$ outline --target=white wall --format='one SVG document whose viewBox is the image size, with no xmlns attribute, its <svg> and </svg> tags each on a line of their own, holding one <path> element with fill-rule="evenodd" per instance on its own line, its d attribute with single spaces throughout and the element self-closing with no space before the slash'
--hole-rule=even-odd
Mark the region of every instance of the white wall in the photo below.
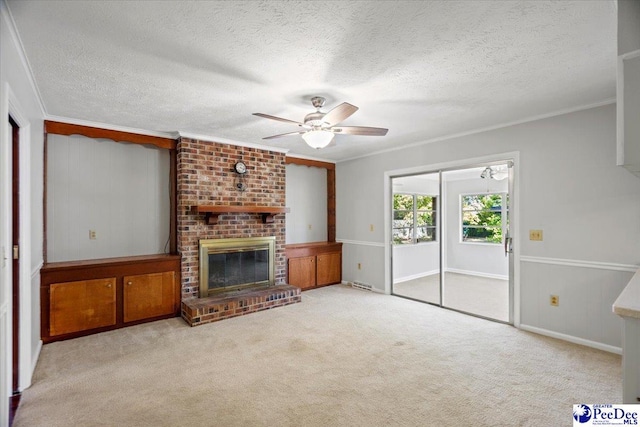
<svg viewBox="0 0 640 427">
<path fill-rule="evenodd" d="M 120 143 L 104 139 L 93 139 L 78 135 L 68 136 L 49 134 L 48 138 L 47 197 L 47 261 L 52 262 L 163 253 L 168 252 L 170 199 L 169 174 L 170 161 L 168 151 L 151 146 Z M 89 230 L 96 230 L 96 240 L 89 239 Z"/>
<path fill-rule="evenodd" d="M 446 261 L 445 270 L 507 279 L 508 275 L 508 260 L 505 256 L 502 244 L 493 244 L 469 242 L 461 242 L 461 217 L 460 196 L 464 194 L 499 193 L 508 193 L 508 180 L 496 181 L 498 180 L 480 178 L 450 181 L 446 180 L 447 174 L 443 172 L 443 186 L 445 206 L 444 215 L 445 215 Z"/>
<path fill-rule="evenodd" d="M 32 375 L 41 345 L 40 336 L 40 325 L 39 272 L 42 262 L 43 220 L 42 216 L 43 162 L 43 111 L 20 50 L 13 26 L 4 1 L 0 5 L 1 10 L 0 29 L 0 135 L 0 251 L 7 256 L 11 250 L 11 187 L 11 162 L 11 137 L 7 119 L 9 113 L 19 116 L 21 161 L 20 203 L 21 207 L 20 229 L 22 238 L 21 251 L 20 289 L 21 295 L 20 316 L 21 324 L 20 349 L 21 357 L 20 388 L 24 389 L 30 385 Z M 7 424 L 7 397 L 10 390 L 11 330 L 11 264 L 2 260 L 0 267 L 0 426 Z"/>
<path fill-rule="evenodd" d="M 327 170 L 323 168 L 311 167 L 292 164 L 287 164 L 286 169 L 286 206 L 291 210 L 286 215 L 286 244 L 327 241 Z"/>
<path fill-rule="evenodd" d="M 440 269 L 439 250 L 439 243 L 437 242 L 429 242 L 412 245 L 393 245 L 393 283 L 398 283 L 430 275 L 439 273 Z"/>
<path fill-rule="evenodd" d="M 343 279 L 366 281 L 380 291 L 388 291 L 391 278 L 385 267 L 385 246 L 389 237 L 384 235 L 385 199 L 385 172 L 409 168 L 419 168 L 446 162 L 461 162 L 465 159 L 492 156 L 519 151 L 519 191 L 520 221 L 515 235 L 522 259 L 516 269 L 520 271 L 520 323 L 559 336 L 566 335 L 585 342 L 617 347 L 621 345 L 621 330 L 612 330 L 604 336 L 591 328 L 592 323 L 619 324 L 621 319 L 611 313 L 612 302 L 632 276 L 631 267 L 640 265 L 640 180 L 616 165 L 615 104 L 599 107 L 401 150 L 382 153 L 337 164 L 337 238 L 344 242 Z M 548 266 L 561 261 L 569 273 L 563 274 L 561 283 Z M 527 240 L 528 229 L 543 229 L 544 241 L 536 242 Z M 560 307 L 550 307 L 548 301 L 550 292 L 560 293 Z M 579 319 L 589 315 L 590 323 L 578 323 L 567 329 L 566 319 Z M 540 287 L 540 283 L 556 284 L 550 288 Z M 598 277 L 597 284 L 584 278 Z M 363 270 L 357 270 L 357 262 L 362 262 Z M 598 275 L 588 275 L 593 270 L 598 270 Z M 571 297 L 580 293 L 580 299 Z M 547 316 L 549 310 L 556 316 Z"/>
</svg>

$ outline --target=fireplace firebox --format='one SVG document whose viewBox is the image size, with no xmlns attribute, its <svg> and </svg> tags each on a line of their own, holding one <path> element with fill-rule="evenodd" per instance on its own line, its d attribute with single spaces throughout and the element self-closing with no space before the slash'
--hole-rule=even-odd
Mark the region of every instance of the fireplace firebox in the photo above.
<svg viewBox="0 0 640 427">
<path fill-rule="evenodd" d="M 204 239 L 199 241 L 200 295 L 201 299 L 218 293 L 254 287 L 266 287 L 275 285 L 275 236 L 265 237 L 222 239 Z"/>
</svg>

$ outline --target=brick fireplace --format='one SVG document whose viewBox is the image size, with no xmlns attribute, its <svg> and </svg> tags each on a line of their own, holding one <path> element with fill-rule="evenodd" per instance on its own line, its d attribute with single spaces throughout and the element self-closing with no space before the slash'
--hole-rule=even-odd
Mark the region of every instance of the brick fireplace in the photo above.
<svg viewBox="0 0 640 427">
<path fill-rule="evenodd" d="M 299 289 L 285 284 L 286 264 L 284 248 L 285 240 L 285 215 L 281 213 L 273 215 L 272 222 L 264 222 L 261 213 L 220 213 L 215 224 L 208 224 L 204 215 L 195 211 L 194 207 L 206 205 L 244 207 L 258 206 L 285 207 L 285 153 L 186 138 L 180 138 L 177 148 L 177 228 L 178 250 L 182 257 L 181 266 L 182 315 L 192 326 L 267 308 L 300 301 Z M 245 290 L 237 292 L 238 298 L 222 295 L 216 300 L 210 298 L 199 298 L 199 240 L 204 239 L 227 239 L 275 236 L 275 285 L 265 290 Z M 234 172 L 234 164 L 241 160 L 247 165 L 247 174 L 240 176 Z M 240 192 L 237 184 L 241 180 L 246 189 Z"/>
</svg>

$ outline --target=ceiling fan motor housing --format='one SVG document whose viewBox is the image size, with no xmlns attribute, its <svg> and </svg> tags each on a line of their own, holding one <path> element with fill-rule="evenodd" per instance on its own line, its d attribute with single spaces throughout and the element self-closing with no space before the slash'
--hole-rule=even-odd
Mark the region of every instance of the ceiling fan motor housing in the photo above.
<svg viewBox="0 0 640 427">
<path fill-rule="evenodd" d="M 324 106 L 326 100 L 324 97 L 316 96 L 311 98 L 312 105 L 317 109 L 319 110 L 320 108 Z"/>
<path fill-rule="evenodd" d="M 307 125 L 311 126 L 315 128 L 324 126 L 329 125 L 323 119 L 325 115 L 325 113 L 319 111 L 315 111 L 317 112 L 310 113 L 305 116 L 304 120 L 304 124 Z"/>
</svg>

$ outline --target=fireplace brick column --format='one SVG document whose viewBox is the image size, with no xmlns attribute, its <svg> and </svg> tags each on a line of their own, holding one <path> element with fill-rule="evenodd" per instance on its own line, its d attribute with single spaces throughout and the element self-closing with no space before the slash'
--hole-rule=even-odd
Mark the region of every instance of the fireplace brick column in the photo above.
<svg viewBox="0 0 640 427">
<path fill-rule="evenodd" d="M 181 271 L 182 275 L 182 299 L 197 297 L 199 290 L 198 243 L 200 239 L 235 238 L 276 236 L 275 285 L 283 285 L 286 279 L 285 240 L 285 214 L 276 214 L 274 223 L 262 224 L 261 214 L 222 214 L 217 225 L 206 225 L 203 215 L 191 213 L 191 206 L 204 205 L 265 206 L 285 207 L 285 183 L 286 179 L 285 154 L 283 153 L 186 138 L 180 138 L 177 147 L 177 203 L 178 251 L 182 257 Z M 241 160 L 246 163 L 248 171 L 243 178 L 247 191 L 239 191 L 236 186 L 239 177 L 233 170 L 234 163 Z"/>
</svg>

